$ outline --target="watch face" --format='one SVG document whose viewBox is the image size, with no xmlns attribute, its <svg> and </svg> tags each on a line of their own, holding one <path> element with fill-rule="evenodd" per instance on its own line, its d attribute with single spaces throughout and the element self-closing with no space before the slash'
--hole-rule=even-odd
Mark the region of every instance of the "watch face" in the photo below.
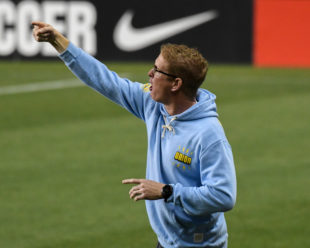
<svg viewBox="0 0 310 248">
<path fill-rule="evenodd" d="M 173 189 L 171 185 L 165 185 L 162 190 L 162 194 L 163 198 L 167 199 L 168 198 L 172 195 Z"/>
</svg>

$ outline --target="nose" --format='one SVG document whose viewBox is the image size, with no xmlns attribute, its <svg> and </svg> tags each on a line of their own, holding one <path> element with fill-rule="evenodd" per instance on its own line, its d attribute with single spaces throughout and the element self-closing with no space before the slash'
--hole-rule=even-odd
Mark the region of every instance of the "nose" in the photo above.
<svg viewBox="0 0 310 248">
<path fill-rule="evenodd" d="M 154 77 L 154 72 L 153 68 L 149 70 L 148 75 L 150 77 Z"/>
</svg>

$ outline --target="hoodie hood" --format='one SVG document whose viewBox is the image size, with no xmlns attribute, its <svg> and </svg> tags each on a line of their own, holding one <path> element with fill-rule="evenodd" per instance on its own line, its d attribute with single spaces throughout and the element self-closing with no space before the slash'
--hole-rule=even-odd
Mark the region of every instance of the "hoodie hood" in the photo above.
<svg viewBox="0 0 310 248">
<path fill-rule="evenodd" d="M 197 93 L 197 103 L 195 104 L 185 111 L 179 114 L 174 116 L 176 120 L 180 121 L 184 121 L 195 120 L 208 117 L 218 117 L 218 115 L 216 111 L 217 110 L 215 101 L 216 97 L 214 94 L 209 91 L 205 89 L 199 89 Z M 161 114 L 168 117 L 169 120 L 173 117 L 168 114 L 168 113 L 165 108 L 163 104 L 161 107 Z"/>
</svg>

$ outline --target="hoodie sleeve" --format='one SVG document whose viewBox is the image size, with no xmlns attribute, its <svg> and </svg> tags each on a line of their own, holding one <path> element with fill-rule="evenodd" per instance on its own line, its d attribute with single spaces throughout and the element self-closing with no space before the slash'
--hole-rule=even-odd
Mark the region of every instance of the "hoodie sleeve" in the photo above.
<svg viewBox="0 0 310 248">
<path fill-rule="evenodd" d="M 173 195 L 168 201 L 180 206 L 186 214 L 193 216 L 202 216 L 210 213 L 227 211 L 233 208 L 236 200 L 236 179 L 233 158 L 230 146 L 226 140 L 221 140 L 212 145 L 204 151 L 203 150 L 200 157 L 201 165 L 200 169 L 202 186 L 198 187 L 185 187 L 178 183 L 174 185 L 174 190 Z"/>
<path fill-rule="evenodd" d="M 63 60 L 67 67 L 84 83 L 114 102 L 120 105 L 139 118 L 145 121 L 144 115 L 143 84 L 138 83 L 134 83 L 127 79 L 121 78 L 114 72 L 110 71 L 105 65 L 79 48 L 70 43 L 66 51 L 65 51 L 59 55 L 60 59 Z"/>
</svg>

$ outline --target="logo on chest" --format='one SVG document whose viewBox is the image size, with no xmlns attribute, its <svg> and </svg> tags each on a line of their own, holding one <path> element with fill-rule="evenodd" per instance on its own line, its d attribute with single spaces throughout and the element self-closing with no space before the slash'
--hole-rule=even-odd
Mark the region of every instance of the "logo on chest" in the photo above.
<svg viewBox="0 0 310 248">
<path fill-rule="evenodd" d="M 174 158 L 175 161 L 173 163 L 177 168 L 181 168 L 184 170 L 186 170 L 186 168 L 191 169 L 192 158 L 193 152 L 190 152 L 188 148 L 187 150 L 184 146 L 181 150 L 181 146 L 179 146 L 179 148 L 177 152 L 175 153 Z"/>
</svg>

